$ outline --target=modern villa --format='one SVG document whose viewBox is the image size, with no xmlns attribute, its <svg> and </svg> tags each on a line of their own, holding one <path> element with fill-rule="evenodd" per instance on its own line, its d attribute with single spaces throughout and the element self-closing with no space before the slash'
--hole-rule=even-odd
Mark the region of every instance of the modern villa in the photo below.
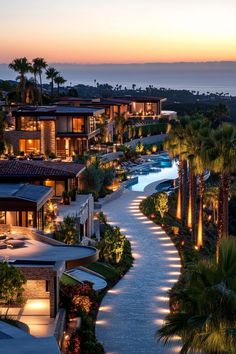
<svg viewBox="0 0 236 354">
<path fill-rule="evenodd" d="M 11 146 L 14 153 L 22 151 L 28 154 L 33 153 L 40 153 L 47 154 L 52 153 L 64 158 L 76 154 L 80 155 L 89 150 L 90 145 L 96 138 L 100 131 L 96 127 L 96 117 L 104 113 L 103 109 L 60 106 L 42 106 L 38 107 L 30 106 L 25 106 L 12 111 L 12 116 L 14 123 L 10 129 L 5 131 L 4 137 L 9 145 Z"/>
<path fill-rule="evenodd" d="M 55 102 L 58 105 L 64 105 L 82 107 L 92 107 L 105 110 L 105 114 L 111 121 L 115 119 L 116 116 L 123 115 L 127 119 L 138 116 L 143 117 L 150 116 L 157 119 L 161 117 L 162 107 L 163 103 L 166 102 L 166 98 L 143 96 L 144 97 L 126 96 L 117 96 L 119 97 L 104 98 L 84 99 L 67 97 L 59 99 Z"/>
<path fill-rule="evenodd" d="M 64 216 L 71 215 L 76 216 L 79 226 L 81 240 L 84 236 L 91 237 L 94 232 L 94 201 L 91 194 L 77 194 L 76 200 L 69 205 L 63 205 L 60 203 L 62 199 L 62 195 L 64 191 L 69 192 L 74 188 L 78 192 L 79 176 L 84 169 L 84 165 L 73 163 L 45 161 L 31 161 L 25 160 L 21 161 L 17 160 L 0 160 L 0 224 L 10 224 L 16 226 L 32 227 L 40 230 L 44 230 L 45 222 L 44 216 L 46 211 L 48 201 L 51 200 L 57 204 L 57 209 L 58 215 L 56 221 L 58 223 L 62 221 Z"/>
</svg>

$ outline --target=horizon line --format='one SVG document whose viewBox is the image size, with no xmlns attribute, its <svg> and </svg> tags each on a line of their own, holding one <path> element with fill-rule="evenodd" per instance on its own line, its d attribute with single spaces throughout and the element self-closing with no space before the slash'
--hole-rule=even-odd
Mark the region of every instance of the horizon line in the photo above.
<svg viewBox="0 0 236 354">
<path fill-rule="evenodd" d="M 135 62 L 125 63 L 119 62 L 115 63 L 109 62 L 99 63 L 79 62 L 48 62 L 49 65 L 85 65 L 89 66 L 116 65 L 143 65 L 164 64 L 209 64 L 232 63 L 236 63 L 236 59 L 234 60 L 209 60 L 203 61 L 205 60 L 199 61 L 164 61 L 144 62 Z M 0 65 L 9 65 L 9 63 L 4 62 L 0 62 Z"/>
</svg>

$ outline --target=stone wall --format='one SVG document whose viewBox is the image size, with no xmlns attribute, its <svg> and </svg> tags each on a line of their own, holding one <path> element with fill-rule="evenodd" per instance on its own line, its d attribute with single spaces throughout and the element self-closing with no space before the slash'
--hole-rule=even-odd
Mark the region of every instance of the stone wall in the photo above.
<svg viewBox="0 0 236 354">
<path fill-rule="evenodd" d="M 143 144 L 153 144 L 161 142 L 163 142 L 167 136 L 167 134 L 158 134 L 160 135 L 155 135 L 136 139 L 133 140 L 124 144 L 124 145 L 132 147 L 135 147 L 140 140 Z"/>
<path fill-rule="evenodd" d="M 23 266 L 23 265 L 19 267 L 25 276 L 27 280 L 32 280 L 37 282 L 40 281 L 48 281 L 48 288 L 50 296 L 49 295 L 50 303 L 50 317 L 54 318 L 58 309 L 58 304 L 55 304 L 55 294 L 57 294 L 58 290 L 59 289 L 55 289 L 54 282 L 54 280 L 57 276 L 56 272 L 50 267 L 45 267 L 47 266 L 41 267 L 31 267 Z M 35 297 L 40 298 L 41 291 L 40 291 L 38 296 L 36 296 L 36 291 L 35 293 Z"/>
<path fill-rule="evenodd" d="M 40 140 L 41 138 L 40 131 L 17 131 L 14 130 L 10 131 L 5 131 L 4 134 L 4 139 L 6 140 L 7 144 L 11 145 L 13 149 L 13 152 L 16 153 L 19 151 L 19 140 L 22 139 L 28 139 L 26 140 L 32 139 L 32 140 L 36 139 Z"/>
<path fill-rule="evenodd" d="M 44 299 L 49 299 L 49 292 L 46 291 L 46 280 L 43 280 L 39 279 L 37 280 L 27 280 L 27 281 L 24 287 L 24 296 L 31 299 L 39 298 Z"/>
<path fill-rule="evenodd" d="M 55 121 L 51 120 L 52 121 L 42 121 L 41 124 L 41 152 L 44 154 L 51 152 L 55 154 L 56 152 L 56 132 Z"/>
</svg>

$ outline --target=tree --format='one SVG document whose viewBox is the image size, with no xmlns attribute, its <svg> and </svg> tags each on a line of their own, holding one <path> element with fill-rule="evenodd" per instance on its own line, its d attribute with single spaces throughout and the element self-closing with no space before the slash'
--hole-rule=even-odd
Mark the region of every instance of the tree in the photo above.
<svg viewBox="0 0 236 354">
<path fill-rule="evenodd" d="M 78 226 L 77 224 L 78 224 L 77 218 L 75 216 L 71 216 L 67 215 L 69 216 L 64 217 L 63 221 L 60 225 L 59 230 L 58 229 L 55 233 L 56 239 L 57 239 L 67 244 L 71 245 L 78 244 L 80 240 L 79 238 L 80 238 Z"/>
<path fill-rule="evenodd" d="M 236 339 L 236 324 L 235 320 L 236 316 L 236 271 L 236 244 L 235 240 L 225 240 L 220 246 L 219 264 L 215 260 L 209 261 L 201 261 L 197 264 L 187 269 L 182 278 L 181 284 L 172 291 L 172 296 L 176 299 L 178 306 L 175 310 L 166 317 L 164 325 L 158 332 L 158 337 L 167 343 L 175 336 L 181 337 L 182 341 L 182 345 L 181 354 L 186 354 L 190 351 L 195 353 L 200 351 L 205 353 L 214 354 L 226 353 L 231 354 L 235 353 Z"/>
<path fill-rule="evenodd" d="M 155 195 L 155 207 L 156 211 L 160 213 L 162 220 L 163 220 L 165 213 L 168 212 L 168 197 L 166 193 L 164 192 L 160 192 Z"/>
<path fill-rule="evenodd" d="M 66 80 L 59 74 L 55 77 L 54 81 L 57 86 L 57 88 L 58 92 L 57 90 L 58 98 L 60 95 L 60 85 L 66 84 L 64 83 L 68 80 Z"/>
<path fill-rule="evenodd" d="M 220 175 L 219 202 L 218 203 L 218 232 L 217 251 L 219 248 L 219 243 L 222 238 L 228 238 L 228 205 L 229 201 L 230 181 L 230 174 L 236 171 L 236 135 L 234 127 L 231 124 L 224 123 L 214 131 L 212 133 L 209 140 L 209 147 L 207 151 L 207 155 L 211 161 L 211 166 L 214 171 L 221 174 Z"/>
<path fill-rule="evenodd" d="M 101 240 L 98 245 L 98 247 L 100 251 L 100 259 L 111 264 L 116 264 L 120 262 L 123 253 L 125 241 L 125 236 L 120 233 L 120 231 L 119 227 L 113 227 L 109 225 L 106 225 L 104 233 Z"/>
<path fill-rule="evenodd" d="M 2 111 L 0 111 L 0 155 L 4 153 L 5 148 L 4 135 L 5 118 L 5 113 Z"/>
<path fill-rule="evenodd" d="M 9 68 L 19 73 L 19 77 L 20 81 L 19 85 L 19 89 L 21 93 L 21 102 L 24 103 L 25 103 L 25 82 L 26 80 L 25 75 L 29 72 L 31 68 L 31 64 L 30 63 L 26 57 L 22 57 L 24 58 L 17 58 L 12 61 L 9 65 Z"/>
<path fill-rule="evenodd" d="M 57 77 L 59 73 L 56 69 L 52 67 L 48 67 L 46 71 L 46 75 L 47 79 L 51 81 L 51 98 L 53 98 L 54 82 L 55 78 Z"/>
<path fill-rule="evenodd" d="M 23 274 L 20 269 L 8 264 L 7 262 L 1 262 L 0 265 L 0 300 L 4 302 L 4 303 L 8 305 L 5 317 L 7 316 L 11 302 L 15 301 L 23 292 L 23 286 L 26 282 L 26 280 Z"/>
<path fill-rule="evenodd" d="M 40 86 L 40 103 L 42 104 L 43 91 L 42 90 L 42 74 L 44 69 L 46 69 L 47 65 L 47 64 L 44 58 L 39 57 L 32 59 L 32 67 L 34 71 L 36 76 L 38 75 L 39 76 Z"/>
<path fill-rule="evenodd" d="M 126 121 L 124 116 L 120 115 L 116 117 L 115 118 L 115 131 L 117 135 L 118 139 L 118 140 L 122 145 L 123 143 L 123 137 L 126 127 Z"/>
</svg>

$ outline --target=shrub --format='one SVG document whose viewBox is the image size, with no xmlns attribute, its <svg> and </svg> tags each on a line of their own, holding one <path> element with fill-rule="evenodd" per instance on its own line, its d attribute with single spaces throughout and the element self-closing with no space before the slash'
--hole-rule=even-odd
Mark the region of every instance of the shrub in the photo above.
<svg viewBox="0 0 236 354">
<path fill-rule="evenodd" d="M 63 221 L 60 225 L 58 230 L 55 233 L 55 237 L 56 239 L 65 243 L 71 245 L 79 243 L 80 239 L 79 235 L 79 231 L 77 223 L 77 218 L 73 216 L 66 216 Z"/>
</svg>

